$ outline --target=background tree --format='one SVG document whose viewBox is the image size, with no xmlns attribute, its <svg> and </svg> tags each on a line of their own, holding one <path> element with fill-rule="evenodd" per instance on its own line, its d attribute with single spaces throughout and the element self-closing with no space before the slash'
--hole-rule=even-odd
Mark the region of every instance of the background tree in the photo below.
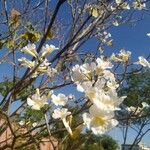
<svg viewBox="0 0 150 150">
<path fill-rule="evenodd" d="M 128 137 L 129 128 L 133 129 L 136 133 L 135 140 L 134 138 L 133 145 L 136 145 L 140 143 L 144 135 L 145 136 L 149 131 L 149 113 L 150 94 L 149 96 L 150 90 L 150 81 L 149 70 L 141 71 L 142 68 L 138 69 L 140 70 L 137 69 L 132 72 L 135 72 L 131 74 L 129 73 L 126 77 L 126 83 L 125 87 L 121 90 L 121 93 L 127 95 L 127 97 L 124 102 L 126 109 L 124 110 L 123 111 L 121 115 L 124 115 L 127 119 L 122 122 L 124 127 L 123 131 L 124 133 L 124 145 L 126 142 L 126 140 Z"/>
</svg>

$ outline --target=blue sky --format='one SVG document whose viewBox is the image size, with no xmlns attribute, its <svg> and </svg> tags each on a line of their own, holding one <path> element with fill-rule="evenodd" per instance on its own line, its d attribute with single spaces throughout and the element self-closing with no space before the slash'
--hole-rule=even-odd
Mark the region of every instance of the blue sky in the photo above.
<svg viewBox="0 0 150 150">
<path fill-rule="evenodd" d="M 115 40 L 114 41 L 114 51 L 118 50 L 119 49 L 124 48 L 131 51 L 132 53 L 132 58 L 133 60 L 137 58 L 140 55 L 142 55 L 146 57 L 149 53 L 150 55 L 150 38 L 146 35 L 149 31 L 150 33 L 150 18 L 148 15 L 144 20 L 137 22 L 136 26 L 132 27 L 131 27 L 128 25 L 122 25 L 119 27 L 115 27 L 113 28 L 111 33 Z"/>
<path fill-rule="evenodd" d="M 112 35 L 112 37 L 114 40 L 114 46 L 111 48 L 107 48 L 106 51 L 110 54 L 113 52 L 117 52 L 122 48 L 123 48 L 132 52 L 132 60 L 135 61 L 137 60 L 138 56 L 143 55 L 141 56 L 147 57 L 150 53 L 150 38 L 146 35 L 149 31 L 150 33 L 150 16 L 147 15 L 142 21 L 137 22 L 137 24 L 133 27 L 132 27 L 128 25 L 122 25 L 118 27 L 113 27 L 113 28 L 109 30 Z M 6 64 L 0 65 L 1 74 L 0 72 L 0 81 L 2 81 L 4 76 L 11 75 L 12 75 L 12 67 L 9 65 L 5 63 Z M 120 143 L 122 143 L 121 136 L 122 138 L 121 131 L 120 133 L 119 129 L 116 129 L 111 132 L 111 135 L 116 138 L 119 142 Z M 86 48 L 88 50 L 93 49 L 93 51 L 96 47 L 95 40 L 90 40 L 88 44 L 83 48 Z M 149 140 L 150 138 L 150 134 L 148 134 L 144 139 L 143 141 L 148 145 L 150 146 Z M 132 140 L 133 135 L 134 137 L 134 132 L 130 130 L 128 140 L 129 144 Z M 61 15 L 64 15 L 67 11 L 66 6 L 64 6 L 61 11 L 64 12 L 59 16 L 61 19 Z M 73 91 L 72 90 L 64 90 L 65 93 L 67 91 L 67 95 L 68 93 Z M 63 17 L 66 21 L 68 20 L 69 22 L 69 18 L 67 17 Z M 1 57 L 5 50 L 3 49 L 0 54 Z M 16 103 L 14 106 L 16 107 Z M 138 12 L 137 15 L 139 14 Z"/>
</svg>

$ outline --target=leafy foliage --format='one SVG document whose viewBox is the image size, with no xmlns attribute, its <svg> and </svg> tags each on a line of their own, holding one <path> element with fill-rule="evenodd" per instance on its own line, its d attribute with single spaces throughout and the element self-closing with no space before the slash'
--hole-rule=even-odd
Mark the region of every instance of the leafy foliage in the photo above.
<svg viewBox="0 0 150 150">
<path fill-rule="evenodd" d="M 148 103 L 149 105 L 150 103 L 150 71 L 146 70 L 148 71 L 137 74 L 131 74 L 127 76 L 126 81 L 126 85 L 121 91 L 122 94 L 127 95 L 127 97 L 124 101 L 124 104 L 128 106 L 136 106 L 140 103 L 143 102 L 143 101 Z"/>
<path fill-rule="evenodd" d="M 117 150 L 118 146 L 117 142 L 112 138 L 109 136 L 103 135 L 105 136 L 99 137 L 92 137 L 87 140 L 81 147 L 82 150 Z"/>
</svg>

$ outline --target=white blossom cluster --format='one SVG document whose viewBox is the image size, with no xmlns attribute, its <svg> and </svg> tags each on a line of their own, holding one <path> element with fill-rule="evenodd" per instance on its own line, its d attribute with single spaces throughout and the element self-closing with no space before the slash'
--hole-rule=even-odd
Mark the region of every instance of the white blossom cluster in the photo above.
<svg viewBox="0 0 150 150">
<path fill-rule="evenodd" d="M 71 78 L 73 82 L 77 85 L 77 90 L 84 93 L 86 98 L 85 103 L 86 101 L 90 102 L 90 106 L 82 115 L 83 121 L 86 129 L 90 130 L 96 135 L 100 135 L 105 133 L 115 126 L 117 126 L 118 122 L 115 118 L 115 110 L 119 110 L 119 106 L 126 97 L 126 96 L 119 97 L 117 93 L 117 88 L 118 90 L 119 85 L 116 80 L 114 73 L 112 71 L 113 65 L 110 61 L 120 62 L 124 62 L 124 63 L 128 62 L 131 55 L 131 51 L 126 51 L 123 49 L 117 54 L 112 54 L 110 58 L 105 58 L 107 57 L 102 56 L 91 62 L 82 64 L 81 65 L 77 64 L 72 68 L 71 73 Z M 54 119 L 61 119 L 66 129 L 71 136 L 73 133 L 69 123 L 66 117 L 73 117 L 70 111 L 68 110 L 67 105 L 68 101 L 75 100 L 74 94 L 67 96 L 61 93 L 55 94 L 51 91 L 47 94 L 45 94 L 37 88 L 35 94 L 27 98 L 27 103 L 32 109 L 37 110 L 41 110 L 45 105 L 49 105 L 48 99 L 50 100 L 50 104 L 52 111 L 51 117 Z M 50 76 L 54 76 L 57 71 L 54 69 L 49 67 L 49 63 L 46 58 L 54 49 L 59 49 L 52 45 L 46 45 L 42 50 L 40 54 L 37 53 L 35 45 L 31 44 L 32 45 L 28 45 L 21 50 L 24 53 L 26 53 L 36 58 L 32 61 L 25 58 L 18 59 L 21 65 L 28 68 L 32 71 L 38 63 L 39 60 L 42 63 L 35 69 L 34 78 L 41 74 L 46 73 Z M 150 64 L 144 57 L 140 56 L 139 61 L 134 64 L 139 64 L 145 67 L 150 68 Z M 134 110 L 132 106 L 129 110 L 130 111 Z M 143 107 L 147 107 L 147 105 L 143 103 Z M 22 121 L 18 124 L 22 125 L 24 124 Z M 36 121 L 33 126 L 37 125 Z"/>
<path fill-rule="evenodd" d="M 32 96 L 27 98 L 27 103 L 30 107 L 31 106 L 32 109 L 39 110 L 46 104 L 48 104 L 47 100 L 48 102 L 48 98 L 47 95 L 43 95 L 41 94 L 39 89 L 36 89 L 36 93 L 32 95 Z"/>
<path fill-rule="evenodd" d="M 131 55 L 131 52 L 130 51 L 126 51 L 123 49 L 122 48 L 118 54 L 114 54 L 114 52 L 111 56 L 111 60 L 115 61 L 116 62 L 127 62 L 129 59 Z"/>
<path fill-rule="evenodd" d="M 36 60 L 31 60 L 33 61 L 26 59 L 28 58 L 23 57 L 17 60 L 19 61 L 21 66 L 28 68 L 30 68 L 31 71 L 34 70 L 35 67 L 38 66 L 36 70 L 34 72 L 32 76 L 32 78 L 34 78 L 41 74 L 46 73 L 51 77 L 53 77 L 56 73 L 57 71 L 53 68 L 52 68 L 49 66 L 50 64 L 47 59 L 46 57 L 50 54 L 54 51 L 54 50 L 59 49 L 54 46 L 55 45 L 48 45 L 47 43 L 45 47 L 44 45 L 40 54 L 37 53 L 36 49 L 36 45 L 34 44 L 28 44 L 28 45 L 23 48 L 22 48 L 21 52 L 28 54 L 34 57 L 35 59 Z M 38 67 L 39 62 L 40 64 Z"/>
<path fill-rule="evenodd" d="M 112 45 L 111 44 L 113 40 L 111 34 L 105 31 L 102 33 L 98 33 L 98 35 L 97 35 L 99 40 L 103 43 L 108 45 Z M 100 30 L 99 27 L 98 30 Z"/>
<path fill-rule="evenodd" d="M 89 130 L 92 130 L 93 133 L 97 135 L 103 134 L 118 124 L 118 121 L 114 118 L 115 116 L 115 111 L 118 110 L 118 107 L 125 97 L 118 97 L 117 92 L 118 85 L 115 78 L 114 74 L 110 71 L 113 66 L 112 64 L 109 60 L 105 60 L 103 56 L 101 57 L 96 59 L 96 62 L 88 63 L 86 63 L 82 65 L 75 65 L 72 70 L 73 71 L 72 76 L 73 81 L 75 82 L 79 91 L 84 92 L 87 97 L 87 98 L 92 104 L 88 111 L 83 114 L 83 119 L 84 123 Z"/>
<path fill-rule="evenodd" d="M 146 9 L 146 1 L 142 0 L 137 0 L 133 1 L 130 5 L 129 3 L 122 0 L 115 0 L 116 4 L 123 9 L 127 10 L 125 9 L 129 10 L 132 6 L 134 8 L 132 9 L 143 10 L 141 9 Z"/>
<path fill-rule="evenodd" d="M 48 99 L 52 98 L 51 99 L 51 100 L 54 105 L 54 107 L 57 106 L 59 107 L 55 108 L 53 113 L 52 116 L 55 119 L 60 119 L 64 122 L 63 123 L 67 130 L 70 134 L 71 135 L 72 135 L 72 131 L 70 127 L 69 128 L 69 123 L 67 122 L 66 117 L 69 115 L 71 115 L 71 111 L 70 113 L 67 108 L 62 108 L 62 106 L 65 106 L 68 100 L 68 97 L 61 93 L 60 93 L 57 95 L 53 94 L 53 91 L 50 91 L 47 95 L 45 94 L 41 94 L 39 90 L 40 89 L 36 89 L 36 93 L 30 97 L 27 98 L 27 104 L 32 107 L 30 108 L 36 110 L 41 110 L 41 108 L 43 108 L 47 103 L 48 105 Z"/>
<path fill-rule="evenodd" d="M 139 64 L 143 66 L 144 67 L 150 68 L 150 62 L 147 61 L 143 56 L 139 56 L 138 58 L 139 60 L 134 64 Z"/>
<path fill-rule="evenodd" d="M 147 1 L 137 0 L 132 3 L 134 9 L 135 9 L 139 10 L 146 9 L 146 3 L 145 2 Z"/>
<path fill-rule="evenodd" d="M 145 103 L 147 102 L 143 102 L 141 103 L 142 107 L 138 107 L 140 106 L 136 107 L 132 106 L 126 108 L 127 111 L 131 114 L 138 115 L 139 116 L 143 114 L 141 113 L 145 111 L 142 110 L 147 109 L 149 109 L 150 108 L 149 104 Z"/>
</svg>

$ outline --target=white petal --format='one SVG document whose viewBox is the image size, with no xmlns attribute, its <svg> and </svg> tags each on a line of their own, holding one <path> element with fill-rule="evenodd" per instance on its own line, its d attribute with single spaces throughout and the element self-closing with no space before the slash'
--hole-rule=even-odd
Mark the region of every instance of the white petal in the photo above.
<svg viewBox="0 0 150 150">
<path fill-rule="evenodd" d="M 77 84 L 77 90 L 81 92 L 84 92 L 84 90 L 81 84 Z"/>
<path fill-rule="evenodd" d="M 40 110 L 41 107 L 39 107 L 41 106 L 35 103 L 32 107 L 32 109 L 36 110 Z"/>
<path fill-rule="evenodd" d="M 62 120 L 65 127 L 71 136 L 72 135 L 73 135 L 72 131 L 69 125 L 66 120 L 66 118 L 63 118 Z"/>
<path fill-rule="evenodd" d="M 85 113 L 82 115 L 83 119 L 83 120 L 89 130 L 90 128 L 91 118 L 89 113 Z"/>
<path fill-rule="evenodd" d="M 27 103 L 30 107 L 31 106 L 35 105 L 35 103 L 31 98 L 27 98 Z"/>
</svg>

